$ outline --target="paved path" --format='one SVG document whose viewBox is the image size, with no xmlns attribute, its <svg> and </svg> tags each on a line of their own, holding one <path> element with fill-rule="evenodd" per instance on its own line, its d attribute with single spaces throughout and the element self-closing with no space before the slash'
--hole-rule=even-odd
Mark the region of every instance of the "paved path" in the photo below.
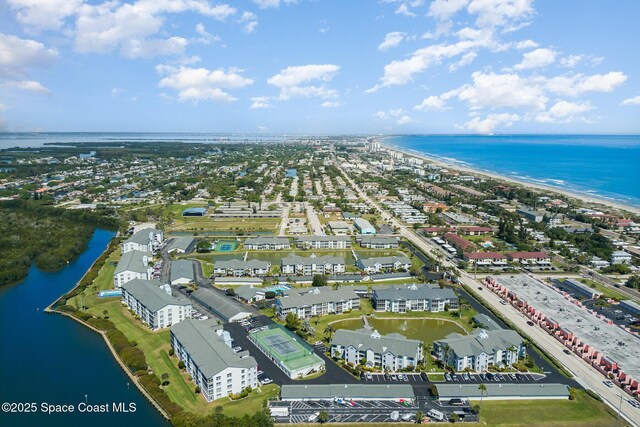
<svg viewBox="0 0 640 427">
<path fill-rule="evenodd" d="M 285 236 L 289 218 L 290 207 L 291 207 L 289 203 L 285 203 L 283 207 L 282 214 L 282 218 L 279 231 L 279 236 Z"/>
<path fill-rule="evenodd" d="M 500 298 L 491 292 L 486 290 L 478 293 L 485 302 L 501 313 L 522 330 L 527 332 L 530 337 L 543 349 L 576 376 L 576 380 L 584 387 L 592 390 L 602 397 L 605 402 L 617 411 L 619 407 L 626 420 L 637 426 L 640 426 L 640 410 L 632 407 L 626 400 L 630 397 L 620 389 L 606 387 L 603 382 L 606 378 L 582 359 L 573 355 L 567 355 L 563 351 L 566 347 L 539 327 L 531 327 L 527 325 L 525 316 L 510 305 L 504 306 L 499 303 Z M 385 211 L 364 192 L 355 183 L 346 173 L 334 157 L 334 164 L 358 194 L 363 199 L 377 210 L 385 221 L 389 221 L 400 230 L 400 235 L 404 237 L 426 253 L 430 253 L 436 248 L 432 243 L 420 237 L 401 223 L 389 213 Z M 460 271 L 460 281 L 472 289 L 476 289 L 481 284 L 464 271 Z M 444 267 L 458 268 L 450 261 L 446 259 L 441 261 Z"/>
</svg>

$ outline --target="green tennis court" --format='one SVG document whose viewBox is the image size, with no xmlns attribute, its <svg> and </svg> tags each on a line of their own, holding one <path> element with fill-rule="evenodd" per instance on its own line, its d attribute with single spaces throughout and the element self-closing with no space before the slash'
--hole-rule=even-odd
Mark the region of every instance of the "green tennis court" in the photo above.
<svg viewBox="0 0 640 427">
<path fill-rule="evenodd" d="M 270 325 L 268 329 L 250 333 L 249 337 L 261 351 L 277 364 L 280 368 L 292 378 L 304 376 L 317 371 L 324 370 L 324 362 L 314 351 L 312 347 L 290 332 L 279 325 Z"/>
<path fill-rule="evenodd" d="M 235 250 L 237 248 L 238 244 L 237 242 L 232 240 L 227 240 L 229 241 L 218 241 L 214 249 L 215 252 L 231 252 Z"/>
</svg>

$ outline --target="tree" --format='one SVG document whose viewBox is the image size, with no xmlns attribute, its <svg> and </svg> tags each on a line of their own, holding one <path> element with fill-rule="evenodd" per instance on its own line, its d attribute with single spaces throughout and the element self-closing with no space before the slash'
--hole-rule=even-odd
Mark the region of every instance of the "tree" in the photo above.
<svg viewBox="0 0 640 427">
<path fill-rule="evenodd" d="M 424 420 L 424 415 L 422 411 L 417 411 L 415 415 L 416 421 L 416 423 L 421 424 L 422 424 L 423 418 Z"/>
<path fill-rule="evenodd" d="M 109 316 L 108 310 L 104 309 L 106 310 L 103 310 L 103 315 L 106 320 L 107 318 L 108 320 Z"/>
<path fill-rule="evenodd" d="M 324 410 L 322 412 L 321 410 L 318 416 L 318 421 L 322 424 L 326 423 L 329 419 L 329 415 L 328 411 Z"/>
<path fill-rule="evenodd" d="M 452 413 L 449 417 L 449 418 L 452 423 L 456 423 L 460 418 L 458 414 L 454 413 Z"/>
<path fill-rule="evenodd" d="M 161 375 L 162 381 L 162 385 L 165 386 L 169 385 L 169 383 L 168 378 L 169 380 L 169 375 L 168 373 L 164 373 Z"/>
<path fill-rule="evenodd" d="M 632 276 L 626 281 L 625 286 L 636 289 L 640 289 L 640 275 L 635 275 L 633 276 Z"/>
<path fill-rule="evenodd" d="M 301 325 L 300 320 L 296 314 L 292 312 L 288 313 L 285 319 L 285 324 L 286 328 L 292 331 L 295 331 L 300 328 Z"/>
<path fill-rule="evenodd" d="M 487 386 L 482 383 L 480 385 L 479 383 L 478 389 L 480 390 L 481 394 L 481 401 L 480 405 L 482 405 L 483 398 L 487 390 Z"/>
<path fill-rule="evenodd" d="M 178 366 L 179 369 L 184 369 L 185 367 L 185 365 L 183 361 L 179 361 Z"/>
<path fill-rule="evenodd" d="M 327 286 L 328 280 L 327 282 L 327 277 L 324 275 L 319 274 L 315 274 L 313 277 L 312 286 L 316 287 L 320 287 Z"/>
<path fill-rule="evenodd" d="M 329 325 L 328 324 L 324 330 L 324 334 L 329 336 L 329 338 L 330 340 L 332 336 L 335 331 L 334 327 L 330 324 Z"/>
</svg>

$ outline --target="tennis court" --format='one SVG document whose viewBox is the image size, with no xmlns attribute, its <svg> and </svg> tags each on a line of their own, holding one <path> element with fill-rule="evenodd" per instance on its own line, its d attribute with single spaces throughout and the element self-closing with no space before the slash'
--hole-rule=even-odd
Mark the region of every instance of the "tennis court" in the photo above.
<svg viewBox="0 0 640 427">
<path fill-rule="evenodd" d="M 314 352 L 313 348 L 293 334 L 279 325 L 270 325 L 268 329 L 250 333 L 249 338 L 255 345 L 288 375 L 292 378 L 297 378 L 311 374 L 311 373 L 324 370 L 324 361 L 318 356 Z"/>
<path fill-rule="evenodd" d="M 214 251 L 217 252 L 230 252 L 234 251 L 237 247 L 238 243 L 235 241 L 228 240 L 230 241 L 218 241 L 215 247 Z"/>
</svg>

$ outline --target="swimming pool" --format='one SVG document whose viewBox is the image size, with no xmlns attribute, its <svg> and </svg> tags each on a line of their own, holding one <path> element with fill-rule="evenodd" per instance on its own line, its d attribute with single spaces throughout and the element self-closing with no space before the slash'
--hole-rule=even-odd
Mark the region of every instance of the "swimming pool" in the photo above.
<svg viewBox="0 0 640 427">
<path fill-rule="evenodd" d="M 122 290 L 109 290 L 107 291 L 101 291 L 98 293 L 98 297 L 100 298 L 115 297 L 120 297 L 122 294 Z"/>
</svg>

